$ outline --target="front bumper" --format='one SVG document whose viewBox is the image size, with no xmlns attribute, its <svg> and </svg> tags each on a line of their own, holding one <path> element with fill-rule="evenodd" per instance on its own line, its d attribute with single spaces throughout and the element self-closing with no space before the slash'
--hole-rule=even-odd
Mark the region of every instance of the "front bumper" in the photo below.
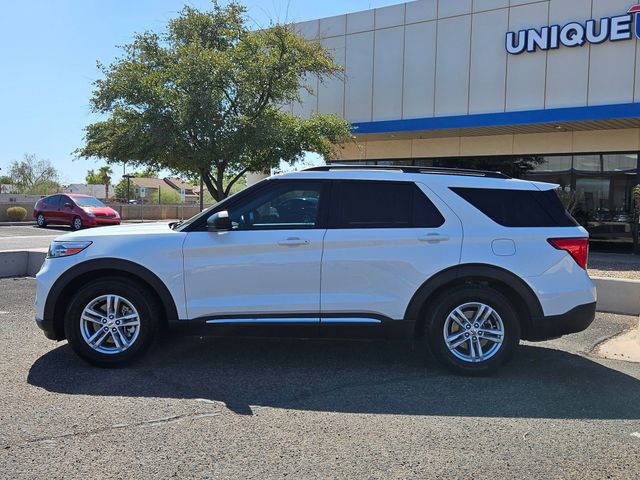
<svg viewBox="0 0 640 480">
<path fill-rule="evenodd" d="M 89 218 L 85 221 L 83 219 L 83 224 L 88 227 L 106 226 L 111 225 L 121 225 L 121 219 L 114 217 L 96 217 L 94 218 Z"/>
<path fill-rule="evenodd" d="M 56 334 L 54 327 L 53 320 L 46 320 L 40 319 L 36 317 L 36 323 L 39 328 L 44 332 L 46 338 L 53 340 L 60 340 Z"/>
<path fill-rule="evenodd" d="M 533 341 L 542 341 L 560 337 L 564 335 L 580 332 L 588 328 L 595 319 L 596 309 L 596 302 L 580 305 L 565 313 L 560 315 L 547 316 L 535 319 L 533 319 L 530 327 L 527 331 L 523 333 L 523 339 Z"/>
</svg>

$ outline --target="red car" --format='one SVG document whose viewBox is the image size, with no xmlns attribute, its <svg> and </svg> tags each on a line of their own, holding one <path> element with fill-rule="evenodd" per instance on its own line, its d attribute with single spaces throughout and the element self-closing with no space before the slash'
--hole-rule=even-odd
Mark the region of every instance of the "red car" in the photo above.
<svg viewBox="0 0 640 480">
<path fill-rule="evenodd" d="M 54 194 L 41 199 L 35 204 L 33 215 L 37 222 L 38 226 L 44 228 L 49 224 L 70 225 L 75 231 L 87 227 L 111 225 L 119 225 L 121 221 L 119 214 L 113 209 L 105 205 L 99 200 L 90 196 L 78 194 Z"/>
</svg>

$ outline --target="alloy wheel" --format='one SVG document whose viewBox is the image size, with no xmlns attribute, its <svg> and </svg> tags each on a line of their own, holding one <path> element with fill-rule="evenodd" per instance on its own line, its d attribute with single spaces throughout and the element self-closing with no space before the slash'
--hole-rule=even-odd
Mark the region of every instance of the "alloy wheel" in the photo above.
<svg viewBox="0 0 640 480">
<path fill-rule="evenodd" d="M 463 361 L 471 363 L 483 362 L 494 356 L 500 349 L 503 343 L 505 335 L 505 330 L 503 322 L 500 316 L 492 307 L 480 302 L 469 302 L 455 308 L 448 316 L 445 322 L 443 330 L 444 341 L 451 354 Z"/>
<path fill-rule="evenodd" d="M 113 294 L 99 296 L 89 302 L 82 312 L 80 320 L 80 328 L 83 339 L 92 349 L 104 354 L 118 354 L 132 347 L 138 338 L 140 331 L 140 315 L 132 303 L 124 297 Z"/>
</svg>

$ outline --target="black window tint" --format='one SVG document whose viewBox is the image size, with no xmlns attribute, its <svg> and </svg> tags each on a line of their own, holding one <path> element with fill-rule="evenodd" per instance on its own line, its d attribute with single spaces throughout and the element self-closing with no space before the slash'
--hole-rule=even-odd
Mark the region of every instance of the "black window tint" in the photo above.
<svg viewBox="0 0 640 480">
<path fill-rule="evenodd" d="M 60 203 L 60 195 L 54 195 L 46 199 L 46 204 L 51 208 L 58 208 Z"/>
<path fill-rule="evenodd" d="M 509 227 L 566 227 L 579 225 L 566 210 L 554 190 L 543 191 L 531 190 L 490 189 L 468 188 L 450 188 L 455 192 L 498 224 Z"/>
<path fill-rule="evenodd" d="M 427 197 L 412 183 L 390 182 L 341 182 L 340 187 L 337 228 L 400 228 L 423 227 L 436 227 L 444 224 L 444 219 Z"/>
<path fill-rule="evenodd" d="M 249 198 L 243 203 L 229 209 L 229 214 L 233 230 L 316 228 L 319 224 L 320 203 L 323 184 L 319 182 L 283 182 L 255 197 Z"/>
<path fill-rule="evenodd" d="M 435 206 L 429 199 L 417 186 L 413 185 L 414 192 L 413 215 L 413 219 L 414 227 L 435 228 L 444 224 L 445 219 Z"/>
</svg>

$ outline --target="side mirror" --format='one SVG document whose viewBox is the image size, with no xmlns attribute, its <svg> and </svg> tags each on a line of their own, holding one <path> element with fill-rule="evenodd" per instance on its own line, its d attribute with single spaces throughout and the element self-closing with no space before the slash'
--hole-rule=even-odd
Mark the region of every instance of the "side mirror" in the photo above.
<svg viewBox="0 0 640 480">
<path fill-rule="evenodd" d="M 72 204 L 67 202 L 67 203 L 64 204 L 64 207 L 68 209 L 73 209 L 73 208 Z"/>
<path fill-rule="evenodd" d="M 208 231 L 227 231 L 232 229 L 232 225 L 231 220 L 229 217 L 228 210 L 216 212 L 207 219 L 207 225 Z"/>
</svg>

